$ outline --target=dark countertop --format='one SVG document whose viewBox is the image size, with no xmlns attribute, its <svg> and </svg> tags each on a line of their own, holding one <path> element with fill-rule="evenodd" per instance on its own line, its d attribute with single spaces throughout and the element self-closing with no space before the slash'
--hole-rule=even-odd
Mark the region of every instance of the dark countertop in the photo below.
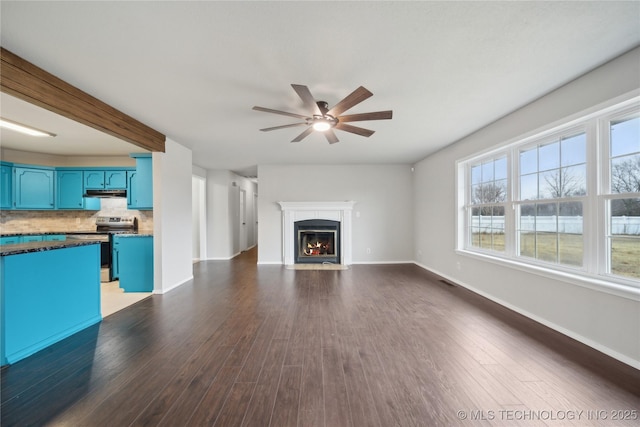
<svg viewBox="0 0 640 427">
<path fill-rule="evenodd" d="M 4 233 L 0 234 L 0 237 L 27 236 L 34 235 L 58 235 L 71 234 L 68 232 L 63 231 L 59 231 L 57 232 L 24 232 Z"/>
<path fill-rule="evenodd" d="M 138 232 L 136 233 L 120 233 L 116 234 L 119 238 L 128 237 L 153 237 L 153 234 L 151 233 L 142 233 Z"/>
<path fill-rule="evenodd" d="M 101 244 L 97 241 L 69 240 L 71 241 L 58 241 L 34 242 L 17 244 L 7 245 L 0 245 L 0 256 L 5 256 L 28 253 L 46 251 L 93 244 Z"/>
<path fill-rule="evenodd" d="M 39 232 L 25 232 L 5 233 L 1 233 L 0 237 L 28 236 L 37 235 L 82 235 L 89 234 L 87 235 L 100 234 L 116 234 L 120 235 L 124 234 L 139 235 L 154 235 L 151 233 L 142 233 L 138 231 L 128 231 L 130 230 L 123 231 L 119 230 L 113 231 L 97 231 L 94 229 L 84 231 L 61 231 Z"/>
</svg>

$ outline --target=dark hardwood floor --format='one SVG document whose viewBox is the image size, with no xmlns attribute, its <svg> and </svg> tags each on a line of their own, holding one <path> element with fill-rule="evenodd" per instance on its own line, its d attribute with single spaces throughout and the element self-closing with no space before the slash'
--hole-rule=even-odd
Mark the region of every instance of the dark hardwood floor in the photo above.
<svg viewBox="0 0 640 427">
<path fill-rule="evenodd" d="M 443 283 L 437 277 L 413 265 L 356 265 L 345 271 L 292 271 L 279 266 L 256 266 L 256 249 L 229 261 L 204 262 L 194 265 L 194 281 L 161 296 L 154 296 L 109 317 L 102 322 L 28 358 L 2 370 L 1 426 L 318 426 L 554 425 L 638 425 L 640 406 L 640 372 L 462 288 Z"/>
</svg>

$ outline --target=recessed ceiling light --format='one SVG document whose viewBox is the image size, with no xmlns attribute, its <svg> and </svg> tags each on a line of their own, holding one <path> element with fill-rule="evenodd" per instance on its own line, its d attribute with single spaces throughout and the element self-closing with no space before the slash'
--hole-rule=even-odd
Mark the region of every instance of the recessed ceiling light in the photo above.
<svg viewBox="0 0 640 427">
<path fill-rule="evenodd" d="M 54 137 L 57 135 L 52 133 L 44 131 L 28 126 L 9 120 L 0 117 L 0 127 L 8 129 L 15 131 L 32 136 L 39 137 Z"/>
</svg>

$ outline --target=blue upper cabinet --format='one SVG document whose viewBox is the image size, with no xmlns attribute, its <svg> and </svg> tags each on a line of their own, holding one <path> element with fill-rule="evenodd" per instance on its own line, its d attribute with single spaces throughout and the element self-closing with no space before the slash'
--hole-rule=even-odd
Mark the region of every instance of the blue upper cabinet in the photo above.
<svg viewBox="0 0 640 427">
<path fill-rule="evenodd" d="M 105 171 L 105 189 L 127 189 L 127 180 L 126 171 L 119 170 L 121 171 Z"/>
<path fill-rule="evenodd" d="M 84 189 L 105 189 L 105 170 L 85 170 L 84 173 Z"/>
<path fill-rule="evenodd" d="M 84 172 L 81 170 L 66 170 L 59 167 L 56 173 L 56 209 L 63 209 L 88 210 L 100 210 L 101 206 L 100 199 L 94 198 L 83 198 L 84 191 L 83 187 L 84 177 Z"/>
<path fill-rule="evenodd" d="M 127 174 L 126 170 L 92 170 L 84 170 L 84 189 L 127 189 Z"/>
<path fill-rule="evenodd" d="M 12 175 L 13 167 L 9 164 L 4 163 L 0 165 L 0 209 L 11 209 L 13 206 L 13 201 L 12 186 L 13 182 Z"/>
<path fill-rule="evenodd" d="M 54 209 L 54 197 L 55 175 L 54 170 L 46 168 L 13 167 L 14 186 L 15 190 L 14 196 L 14 207 L 17 209 Z"/>
<path fill-rule="evenodd" d="M 132 154 L 131 157 L 136 157 L 136 171 L 128 173 L 127 182 L 127 207 L 130 209 L 145 210 L 153 210 L 153 187 L 152 164 L 152 159 L 151 154 Z"/>
<path fill-rule="evenodd" d="M 58 209 L 83 209 L 84 205 L 83 190 L 83 171 L 73 171 L 57 170 L 57 192 L 56 196 Z"/>
</svg>

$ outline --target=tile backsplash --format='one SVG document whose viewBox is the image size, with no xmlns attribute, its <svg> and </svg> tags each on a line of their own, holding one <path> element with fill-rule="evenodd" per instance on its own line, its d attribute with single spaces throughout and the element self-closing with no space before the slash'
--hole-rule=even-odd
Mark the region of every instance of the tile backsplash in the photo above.
<svg viewBox="0 0 640 427">
<path fill-rule="evenodd" d="M 13 233 L 84 231 L 94 230 L 96 226 L 95 221 L 98 216 L 135 216 L 138 220 L 139 231 L 147 233 L 153 233 L 153 211 L 127 210 L 126 199 L 101 199 L 101 211 L 60 210 L 46 211 L 36 211 L 4 210 L 0 211 L 0 233 L 4 234 Z"/>
</svg>

